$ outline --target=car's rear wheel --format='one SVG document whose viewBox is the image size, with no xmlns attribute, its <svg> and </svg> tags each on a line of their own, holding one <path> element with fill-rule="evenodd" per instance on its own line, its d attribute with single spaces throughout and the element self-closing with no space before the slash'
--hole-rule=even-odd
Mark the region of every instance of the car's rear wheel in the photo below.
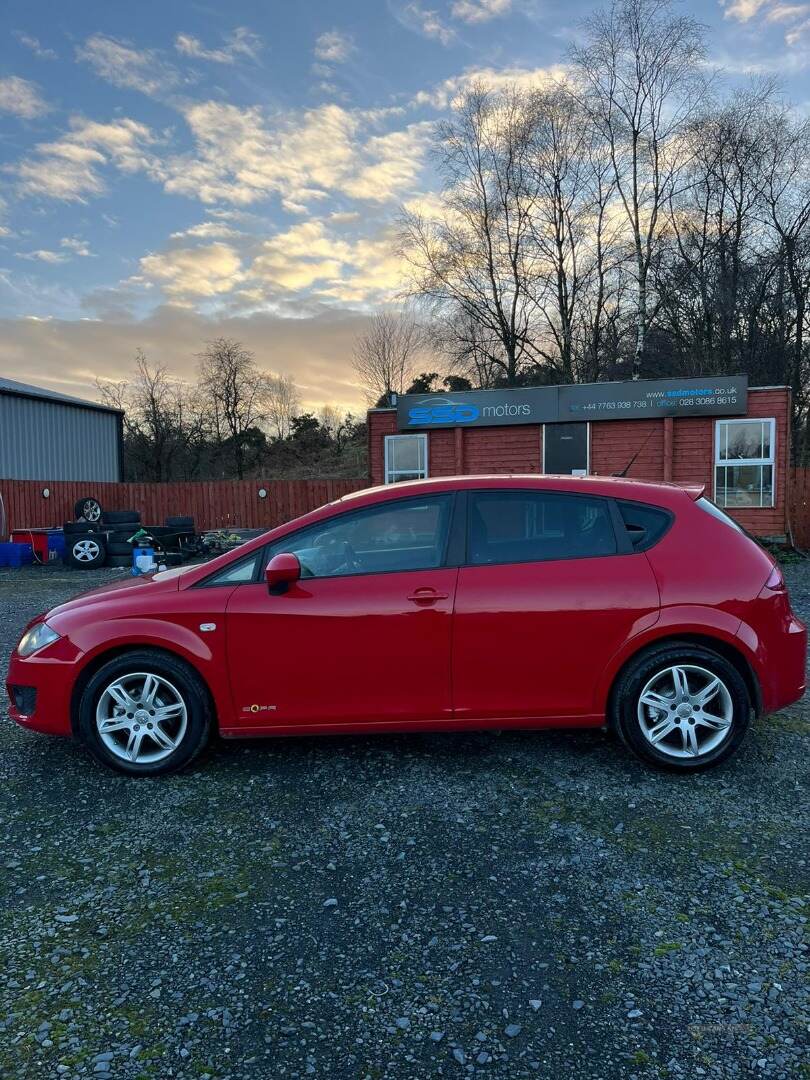
<svg viewBox="0 0 810 1080">
<path fill-rule="evenodd" d="M 613 696 L 613 722 L 625 744 L 644 760 L 664 768 L 685 771 L 693 771 L 718 764 L 731 756 L 738 748 L 750 725 L 752 708 L 749 691 L 739 670 L 723 656 L 710 649 L 686 643 L 671 643 L 648 650 L 630 664 L 620 678 Z"/>
<path fill-rule="evenodd" d="M 200 753 L 208 741 L 211 725 L 211 710 L 205 686 L 195 671 L 181 660 L 154 650 L 138 650 L 116 657 L 94 674 L 83 691 L 79 707 L 78 727 L 80 736 L 92 754 L 104 765 L 133 776 L 153 776 L 176 771 L 185 767 Z"/>
</svg>

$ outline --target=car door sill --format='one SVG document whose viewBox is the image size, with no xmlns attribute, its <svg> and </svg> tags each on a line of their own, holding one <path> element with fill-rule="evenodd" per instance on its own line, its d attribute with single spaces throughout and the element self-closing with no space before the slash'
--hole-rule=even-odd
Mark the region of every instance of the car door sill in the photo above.
<svg viewBox="0 0 810 1080">
<path fill-rule="evenodd" d="M 522 729 L 537 730 L 552 728 L 599 728 L 605 725 L 605 714 L 588 714 L 576 716 L 444 719 L 421 721 L 377 721 L 365 723 L 347 722 L 285 725 L 281 724 L 220 728 L 220 736 L 225 739 L 334 734 L 397 733 L 500 729 L 518 730 Z"/>
</svg>

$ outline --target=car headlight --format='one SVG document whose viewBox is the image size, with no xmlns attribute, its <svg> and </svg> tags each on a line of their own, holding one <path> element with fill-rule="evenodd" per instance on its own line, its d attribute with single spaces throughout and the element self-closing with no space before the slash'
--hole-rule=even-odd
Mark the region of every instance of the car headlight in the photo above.
<svg viewBox="0 0 810 1080">
<path fill-rule="evenodd" d="M 40 622 L 28 629 L 23 635 L 17 647 L 18 655 L 25 657 L 60 639 L 60 635 L 44 622 Z"/>
</svg>

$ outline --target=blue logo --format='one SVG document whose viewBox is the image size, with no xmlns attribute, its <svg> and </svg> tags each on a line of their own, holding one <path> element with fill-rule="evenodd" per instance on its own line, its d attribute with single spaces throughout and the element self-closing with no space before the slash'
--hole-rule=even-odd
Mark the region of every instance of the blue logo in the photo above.
<svg viewBox="0 0 810 1080">
<path fill-rule="evenodd" d="M 480 409 L 474 405 L 443 400 L 427 399 L 424 403 L 409 409 L 408 426 L 420 426 L 440 424 L 461 424 L 474 422 L 480 415 Z"/>
</svg>

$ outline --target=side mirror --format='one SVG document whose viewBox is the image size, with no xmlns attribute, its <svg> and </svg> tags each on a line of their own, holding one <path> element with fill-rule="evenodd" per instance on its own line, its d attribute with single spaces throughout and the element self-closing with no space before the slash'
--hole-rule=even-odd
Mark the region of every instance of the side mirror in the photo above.
<svg viewBox="0 0 810 1080">
<path fill-rule="evenodd" d="M 301 576 L 301 565 L 296 555 L 291 553 L 279 553 L 272 558 L 265 568 L 265 578 L 269 591 L 273 593 L 283 593 L 292 584 L 299 580 Z"/>
</svg>

